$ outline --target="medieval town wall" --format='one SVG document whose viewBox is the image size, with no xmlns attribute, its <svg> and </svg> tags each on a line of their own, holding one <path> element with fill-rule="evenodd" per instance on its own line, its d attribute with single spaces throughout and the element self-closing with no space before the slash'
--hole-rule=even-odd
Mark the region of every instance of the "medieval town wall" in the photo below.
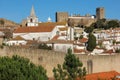
<svg viewBox="0 0 120 80">
<path fill-rule="evenodd" d="M 30 59 L 30 62 L 31 60 L 34 64 L 38 65 L 42 65 L 47 71 L 47 75 L 50 77 L 54 76 L 53 75 L 52 69 L 58 65 L 56 64 L 62 64 L 64 62 L 64 58 L 66 53 L 56 52 L 49 50 L 32 49 L 27 49 L 16 47 L 6 47 L 2 49 L 0 49 L 0 56 L 7 56 L 11 57 L 13 55 L 17 55 Z M 95 56 L 91 55 L 84 55 L 76 54 L 77 58 L 78 56 L 79 58 L 83 63 L 83 67 L 84 65 L 87 69 L 88 73 L 93 73 L 98 72 L 109 71 L 114 70 L 118 72 L 120 72 L 120 54 L 114 55 L 93 55 Z"/>
</svg>

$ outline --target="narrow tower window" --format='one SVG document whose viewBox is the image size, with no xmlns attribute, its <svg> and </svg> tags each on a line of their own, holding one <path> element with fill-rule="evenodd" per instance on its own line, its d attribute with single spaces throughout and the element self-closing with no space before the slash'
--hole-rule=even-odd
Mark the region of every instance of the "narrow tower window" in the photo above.
<svg viewBox="0 0 120 80">
<path fill-rule="evenodd" d="M 31 20 L 30 18 L 30 22 L 33 22 L 32 18 Z"/>
</svg>

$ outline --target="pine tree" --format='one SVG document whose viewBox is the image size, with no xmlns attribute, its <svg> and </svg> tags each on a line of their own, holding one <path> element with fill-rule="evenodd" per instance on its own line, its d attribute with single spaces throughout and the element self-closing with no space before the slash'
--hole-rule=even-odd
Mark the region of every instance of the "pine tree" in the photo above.
<svg viewBox="0 0 120 80">
<path fill-rule="evenodd" d="M 46 73 L 46 70 L 41 66 L 37 66 L 29 61 L 28 59 L 22 57 L 16 56 L 11 57 L 13 58 L 5 57 L 0 57 L 0 80 L 48 80 Z"/>
<path fill-rule="evenodd" d="M 58 67 L 53 69 L 55 79 L 58 80 L 66 80 L 66 79 L 70 80 L 74 80 L 79 77 L 81 80 L 83 79 L 86 74 L 86 70 L 84 66 L 84 68 L 82 67 L 83 65 L 81 61 L 79 61 L 79 57 L 78 59 L 73 53 L 72 55 L 72 50 L 70 49 L 68 49 L 68 53 L 66 55 L 64 59 L 65 60 L 61 68 L 60 64 L 58 64 L 59 66 Z"/>
</svg>

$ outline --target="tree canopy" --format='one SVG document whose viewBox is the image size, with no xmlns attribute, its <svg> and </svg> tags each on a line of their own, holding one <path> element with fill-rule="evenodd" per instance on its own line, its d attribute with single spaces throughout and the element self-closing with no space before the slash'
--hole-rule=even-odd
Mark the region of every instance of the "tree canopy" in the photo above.
<svg viewBox="0 0 120 80">
<path fill-rule="evenodd" d="M 3 80 L 48 80 L 46 73 L 46 70 L 41 66 L 36 66 L 27 59 L 22 57 L 16 56 L 11 57 L 13 58 L 5 57 L 0 57 L 0 79 Z"/>
<path fill-rule="evenodd" d="M 115 20 L 110 20 L 112 21 L 108 21 L 107 26 L 109 28 L 115 28 L 119 27 L 119 23 Z"/>
<path fill-rule="evenodd" d="M 120 21 L 114 20 L 109 20 L 109 21 L 105 19 L 100 19 L 98 20 L 94 23 L 89 26 L 92 27 L 90 26 L 94 27 L 96 29 L 107 29 L 120 27 L 119 22 Z"/>
<path fill-rule="evenodd" d="M 91 27 L 86 27 L 84 31 L 87 33 L 92 33 L 94 29 L 94 27 L 90 26 Z"/>
</svg>

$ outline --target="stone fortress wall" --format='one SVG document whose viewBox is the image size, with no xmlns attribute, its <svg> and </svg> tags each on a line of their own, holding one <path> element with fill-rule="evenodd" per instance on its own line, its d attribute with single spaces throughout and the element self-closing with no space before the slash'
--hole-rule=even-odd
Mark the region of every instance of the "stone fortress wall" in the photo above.
<svg viewBox="0 0 120 80">
<path fill-rule="evenodd" d="M 96 9 L 96 15 L 93 15 L 87 14 L 83 16 L 82 16 L 79 14 L 69 15 L 69 13 L 67 12 L 56 12 L 56 16 L 55 14 L 56 18 L 56 22 L 67 22 L 73 24 L 74 26 L 78 26 L 79 27 L 84 26 L 88 27 L 93 23 L 100 19 L 106 18 L 105 17 L 105 11 L 104 7 L 99 7 L 97 8 Z"/>
<path fill-rule="evenodd" d="M 0 49 L 0 56 L 7 56 L 11 57 L 13 55 L 17 55 L 22 56 L 29 59 L 35 64 L 38 65 L 42 65 L 47 71 L 48 78 L 49 77 L 53 77 L 53 74 L 52 69 L 58 65 L 56 64 L 62 64 L 64 62 L 64 58 L 66 53 L 56 52 L 48 50 L 32 49 L 16 48 L 14 48 L 10 47 L 12 48 L 5 47 L 4 49 Z M 84 55 L 76 54 L 83 63 L 83 67 L 84 65 L 87 69 L 88 74 L 89 73 L 93 73 L 107 71 L 116 70 L 114 71 L 120 72 L 120 54 L 114 55 L 94 55 L 96 56 L 90 55 Z"/>
</svg>

